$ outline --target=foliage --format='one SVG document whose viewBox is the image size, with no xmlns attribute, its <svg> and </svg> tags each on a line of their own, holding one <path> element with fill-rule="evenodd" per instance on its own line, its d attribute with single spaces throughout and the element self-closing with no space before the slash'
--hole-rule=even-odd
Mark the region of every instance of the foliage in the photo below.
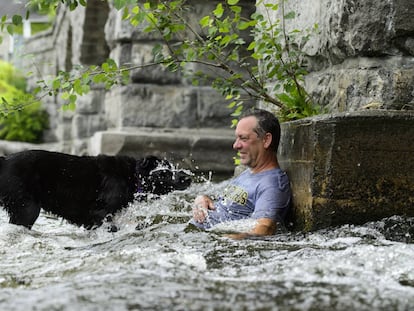
<svg viewBox="0 0 414 311">
<path fill-rule="evenodd" d="M 207 81 L 230 101 L 229 107 L 233 108 L 236 116 L 242 111 L 244 99 L 250 98 L 275 105 L 281 118 L 285 120 L 296 119 L 320 113 L 321 109 L 315 105 L 303 86 L 303 78 L 307 73 L 305 69 L 305 59 L 302 50 L 309 38 L 310 30 L 300 31 L 295 29 L 287 32 L 284 20 L 295 18 L 294 12 L 284 13 L 284 3 L 269 4 L 259 0 L 255 6 L 261 6 L 263 13 L 257 11 L 249 15 L 237 0 L 219 1 L 210 15 L 201 18 L 198 25 L 192 25 L 188 16 L 191 9 L 184 0 L 170 1 L 149 1 L 134 6 L 124 7 L 126 1 L 118 0 L 119 9 L 123 8 L 124 18 L 133 25 L 146 24 L 144 31 L 151 32 L 157 31 L 162 37 L 167 50 L 160 43 L 153 48 L 154 60 L 163 64 L 171 70 L 181 70 L 192 77 L 193 84 L 197 85 L 202 81 Z M 191 63 L 199 64 L 202 68 L 215 69 L 212 73 L 207 70 L 194 71 L 187 65 Z M 269 16 L 279 13 L 283 14 L 281 19 L 273 19 Z"/>
<path fill-rule="evenodd" d="M 127 82 L 130 70 L 147 66 L 162 65 L 173 71 L 179 70 L 192 79 L 192 84 L 209 83 L 215 88 L 230 102 L 228 106 L 234 110 L 234 115 L 240 114 L 246 99 L 252 99 L 274 105 L 282 120 L 296 119 L 320 113 L 321 109 L 315 104 L 303 86 L 303 78 L 307 74 L 305 58 L 302 52 L 312 30 L 286 30 L 285 21 L 295 17 L 294 12 L 284 13 L 284 0 L 274 3 L 268 3 L 262 0 L 257 1 L 256 6 L 262 9 L 251 14 L 236 0 L 217 1 L 210 14 L 203 17 L 197 22 L 193 23 L 190 1 L 182 0 L 167 1 L 159 0 L 138 1 L 134 0 L 113 0 L 114 7 L 123 12 L 123 19 L 136 27 L 141 27 L 146 32 L 157 32 L 162 41 L 153 47 L 153 62 L 145 65 L 124 67 L 117 65 L 112 59 L 99 66 L 79 67 L 70 73 L 61 72 L 51 81 L 42 80 L 34 94 L 46 93 L 53 95 L 59 93 L 67 103 L 66 108 L 74 109 L 77 97 L 89 92 L 91 83 L 104 83 L 108 88 L 114 85 Z M 30 3 L 43 9 L 47 6 L 54 7 L 60 2 L 65 3 L 72 11 L 80 5 L 86 6 L 86 0 L 31 0 Z M 13 16 L 12 23 L 18 25 L 22 20 Z M 2 18 L 1 27 L 4 27 L 6 19 Z M 277 20 L 270 16 L 280 16 Z"/>
<path fill-rule="evenodd" d="M 26 80 L 9 64 L 0 60 L 0 95 L 2 108 L 2 114 L 0 117 L 0 139 L 15 141 L 34 142 L 40 142 L 42 137 L 43 131 L 48 127 L 48 115 L 41 107 L 41 103 L 33 101 L 33 96 L 25 93 Z M 32 104 L 22 109 L 26 102 L 32 102 Z"/>
</svg>

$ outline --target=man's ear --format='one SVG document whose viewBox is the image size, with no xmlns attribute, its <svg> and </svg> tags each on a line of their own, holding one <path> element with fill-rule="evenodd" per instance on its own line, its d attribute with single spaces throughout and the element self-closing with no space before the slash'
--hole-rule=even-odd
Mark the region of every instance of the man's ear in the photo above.
<svg viewBox="0 0 414 311">
<path fill-rule="evenodd" d="M 263 139 L 264 144 L 264 148 L 267 148 L 265 149 L 269 148 L 272 142 L 272 134 L 270 133 L 266 133 Z"/>
</svg>

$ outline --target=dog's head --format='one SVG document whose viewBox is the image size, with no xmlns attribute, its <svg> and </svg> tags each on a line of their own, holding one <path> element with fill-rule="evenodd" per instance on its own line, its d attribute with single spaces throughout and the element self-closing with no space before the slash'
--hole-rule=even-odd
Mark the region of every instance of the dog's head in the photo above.
<svg viewBox="0 0 414 311">
<path fill-rule="evenodd" d="M 174 168 L 174 167 L 169 161 L 160 159 L 160 158 L 153 156 L 149 156 L 137 161 L 136 166 L 136 170 L 138 181 L 138 192 L 149 193 L 160 195 L 166 194 L 175 190 L 184 190 L 190 186 L 192 181 L 191 175 L 183 170 Z"/>
</svg>

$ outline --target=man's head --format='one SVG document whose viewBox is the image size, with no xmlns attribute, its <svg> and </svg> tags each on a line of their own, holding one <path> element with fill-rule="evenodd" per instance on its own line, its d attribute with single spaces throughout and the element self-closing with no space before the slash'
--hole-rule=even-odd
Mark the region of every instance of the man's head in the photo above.
<svg viewBox="0 0 414 311">
<path fill-rule="evenodd" d="M 267 111 L 258 109 L 254 109 L 247 112 L 241 117 L 236 128 L 236 140 L 233 146 L 233 148 L 239 152 L 241 163 L 252 168 L 259 168 L 267 163 L 270 159 L 275 160 L 280 138 L 280 125 L 277 118 L 271 113 Z"/>
</svg>

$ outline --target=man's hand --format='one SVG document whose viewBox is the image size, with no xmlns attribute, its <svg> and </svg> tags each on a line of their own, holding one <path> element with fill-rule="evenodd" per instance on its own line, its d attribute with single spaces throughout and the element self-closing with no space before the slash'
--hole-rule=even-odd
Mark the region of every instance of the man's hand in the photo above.
<svg viewBox="0 0 414 311">
<path fill-rule="evenodd" d="M 215 208 L 214 203 L 211 198 L 205 195 L 201 195 L 196 197 L 193 204 L 193 208 L 192 213 L 193 211 L 193 217 L 197 222 L 202 223 L 204 222 L 207 217 L 208 213 L 207 210 L 214 210 Z"/>
</svg>

